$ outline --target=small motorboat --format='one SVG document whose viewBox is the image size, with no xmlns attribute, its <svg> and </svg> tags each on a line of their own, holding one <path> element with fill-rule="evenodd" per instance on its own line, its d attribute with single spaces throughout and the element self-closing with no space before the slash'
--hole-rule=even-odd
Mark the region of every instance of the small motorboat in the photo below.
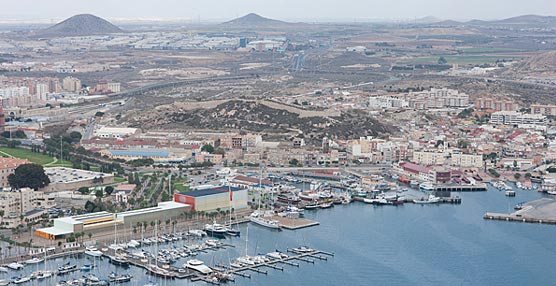
<svg viewBox="0 0 556 286">
<path fill-rule="evenodd" d="M 25 267 L 23 266 L 25 265 L 15 262 L 13 262 L 8 264 L 5 266 L 13 270 L 19 270 Z"/>
<path fill-rule="evenodd" d="M 21 284 L 27 282 L 31 280 L 31 277 L 29 276 L 19 276 L 21 277 L 16 277 L 13 279 L 13 283 L 16 284 Z"/>
<path fill-rule="evenodd" d="M 36 264 L 40 263 L 44 261 L 44 258 L 40 258 L 34 257 L 28 260 L 24 261 L 25 264 Z"/>
<path fill-rule="evenodd" d="M 134 277 L 132 275 L 128 274 L 119 275 L 116 273 L 112 272 L 108 277 L 109 281 L 115 283 L 122 283 L 132 281 L 130 280 Z"/>
<path fill-rule="evenodd" d="M 84 272 L 88 272 L 89 271 L 93 268 L 92 265 L 88 264 L 83 265 L 82 268 L 81 266 L 79 270 Z"/>
</svg>

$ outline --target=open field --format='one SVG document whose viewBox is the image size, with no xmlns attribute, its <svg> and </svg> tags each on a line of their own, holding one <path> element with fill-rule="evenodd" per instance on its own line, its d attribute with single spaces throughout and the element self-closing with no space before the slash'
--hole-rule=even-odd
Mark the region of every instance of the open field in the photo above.
<svg viewBox="0 0 556 286">
<path fill-rule="evenodd" d="M 56 159 L 52 157 L 38 153 L 32 152 L 29 150 L 17 148 L 0 147 L 0 155 L 4 157 L 10 157 L 22 159 L 26 159 L 33 163 L 44 165 L 51 163 L 53 163 Z M 54 166 L 59 166 L 57 165 L 51 165 Z"/>
<path fill-rule="evenodd" d="M 421 64 L 436 64 L 439 58 L 443 57 L 447 60 L 447 64 L 475 64 L 494 63 L 498 60 L 503 60 L 510 61 L 519 60 L 523 57 L 503 55 L 498 56 L 496 55 L 440 55 L 436 57 L 419 57 L 406 60 L 406 63 Z"/>
</svg>

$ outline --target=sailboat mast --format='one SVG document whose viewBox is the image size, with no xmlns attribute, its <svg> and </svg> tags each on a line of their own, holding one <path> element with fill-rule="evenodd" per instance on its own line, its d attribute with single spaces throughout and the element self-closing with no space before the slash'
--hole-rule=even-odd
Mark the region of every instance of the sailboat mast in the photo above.
<svg viewBox="0 0 556 286">
<path fill-rule="evenodd" d="M 247 225 L 246 229 L 246 233 L 245 248 L 245 254 L 247 257 L 248 250 L 247 252 L 248 248 L 248 233 L 249 235 L 248 229 L 248 225 Z"/>
<path fill-rule="evenodd" d="M 229 224 L 231 229 L 232 225 L 232 193 L 230 184 L 228 182 L 229 197 L 230 195 L 229 206 L 229 212 L 230 214 L 229 219 Z"/>
</svg>

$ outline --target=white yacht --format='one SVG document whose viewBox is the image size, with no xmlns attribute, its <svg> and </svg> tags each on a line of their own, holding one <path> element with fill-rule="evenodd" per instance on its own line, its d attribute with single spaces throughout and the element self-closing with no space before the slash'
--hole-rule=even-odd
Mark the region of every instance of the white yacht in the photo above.
<svg viewBox="0 0 556 286">
<path fill-rule="evenodd" d="M 34 272 L 32 276 L 36 279 L 40 280 L 48 278 L 53 276 L 53 272 L 48 270 L 43 270 L 45 271 L 40 271 Z"/>
<path fill-rule="evenodd" d="M 29 259 L 25 261 L 24 260 L 25 264 L 36 264 L 40 263 L 44 261 L 45 260 L 40 258 L 34 257 L 30 259 Z"/>
<path fill-rule="evenodd" d="M 207 275 L 212 273 L 212 269 L 204 264 L 204 262 L 200 260 L 194 259 L 190 259 L 192 260 L 188 260 L 183 266 L 185 268 L 193 270 L 198 272 L 204 275 Z"/>
<path fill-rule="evenodd" d="M 431 183 L 427 182 L 423 183 L 419 185 L 419 189 L 422 191 L 434 191 L 435 189 L 435 185 Z"/>
<path fill-rule="evenodd" d="M 212 224 L 206 224 L 204 228 L 204 230 L 208 235 L 215 236 L 225 236 L 223 235 L 227 234 L 227 228 L 222 225 L 215 222 Z"/>
<path fill-rule="evenodd" d="M 242 256 L 237 258 L 236 261 L 242 265 L 247 265 L 251 266 L 256 264 L 254 260 L 253 260 L 251 256 L 245 255 L 247 256 Z"/>
<path fill-rule="evenodd" d="M 265 217 L 265 215 L 257 211 L 254 211 L 250 216 L 250 221 L 259 225 L 273 229 L 281 229 L 281 226 L 279 221 L 269 218 Z"/>
<path fill-rule="evenodd" d="M 13 262 L 8 264 L 5 266 L 13 270 L 19 270 L 25 267 L 21 264 L 16 262 Z"/>
<path fill-rule="evenodd" d="M 102 252 L 95 247 L 94 247 L 90 246 L 92 247 L 87 247 L 85 251 L 85 254 L 90 256 L 97 257 L 101 257 L 103 254 L 103 252 Z"/>
</svg>

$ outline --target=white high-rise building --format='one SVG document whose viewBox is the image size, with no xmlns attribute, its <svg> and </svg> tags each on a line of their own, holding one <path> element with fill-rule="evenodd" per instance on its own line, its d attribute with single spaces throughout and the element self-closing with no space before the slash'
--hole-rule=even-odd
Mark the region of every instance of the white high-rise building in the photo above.
<svg viewBox="0 0 556 286">
<path fill-rule="evenodd" d="M 36 94 L 39 100 L 46 101 L 47 99 L 47 94 L 49 89 L 47 84 L 43 83 L 38 83 L 36 86 Z"/>
</svg>

